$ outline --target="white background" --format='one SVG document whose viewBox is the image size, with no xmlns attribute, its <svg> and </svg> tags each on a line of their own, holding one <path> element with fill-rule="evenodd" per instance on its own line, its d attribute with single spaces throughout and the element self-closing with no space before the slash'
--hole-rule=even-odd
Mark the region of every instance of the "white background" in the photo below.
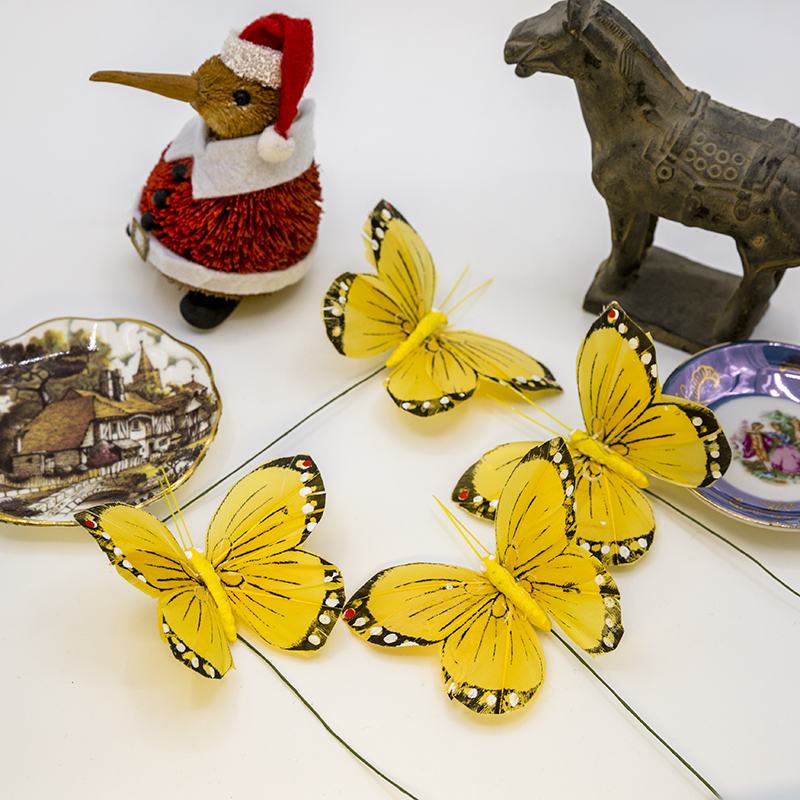
<svg viewBox="0 0 800 800">
<path fill-rule="evenodd" d="M 325 201 L 317 262 L 301 285 L 242 305 L 222 327 L 206 334 L 189 329 L 177 312 L 180 290 L 141 262 L 123 233 L 132 201 L 158 156 L 193 111 L 181 103 L 119 86 L 88 83 L 89 73 L 101 69 L 188 73 L 219 49 L 228 31 L 275 9 L 248 0 L 94 1 L 14 0 L 5 5 L 0 28 L 2 309 L 0 339 L 13 337 L 41 321 L 60 316 L 125 317 L 149 321 L 201 350 L 211 363 L 224 403 L 217 441 L 178 497 L 185 502 L 333 395 L 379 366 L 340 357 L 326 340 L 318 309 L 326 288 L 341 271 L 365 269 L 360 228 L 381 196 L 395 204 L 422 235 L 435 257 L 444 291 L 469 262 L 472 286 L 491 276 L 494 284 L 461 309 L 457 324 L 506 339 L 543 360 L 567 390 L 546 408 L 574 426 L 579 423 L 573 359 L 592 318 L 581 310 L 582 297 L 610 244 L 605 206 L 590 182 L 590 147 L 570 81 L 541 74 L 522 82 L 502 60 L 503 44 L 514 23 L 545 10 L 547 1 L 286 2 L 280 11 L 313 19 L 317 68 L 308 93 L 318 101 L 317 138 Z M 241 644 L 233 646 L 237 669 L 220 682 L 204 681 L 176 663 L 157 634 L 155 603 L 122 582 L 84 531 L 0 525 L 0 783 L 4 797 L 400 798 L 340 747 L 271 673 Z M 710 795 L 553 638 L 543 634 L 549 672 L 540 696 L 524 711 L 503 719 L 479 719 L 445 697 L 435 653 L 397 654 L 368 647 L 340 625 L 324 650 L 311 660 L 272 651 L 268 653 L 341 736 L 420 798 L 702 798 Z M 592 661 L 596 669 L 728 799 L 786 798 L 800 795 L 798 754 L 800 603 L 732 550 L 664 507 L 656 508 L 659 529 L 651 555 L 631 569 L 618 571 L 626 633 L 618 651 Z M 375 379 L 286 437 L 266 458 L 309 451 L 322 469 L 328 492 L 328 510 L 308 545 L 341 567 L 350 592 L 383 567 L 416 559 L 475 565 L 473 558 L 431 497 L 447 497 L 459 473 L 487 449 L 503 441 L 536 438 L 536 429 L 482 398 L 440 418 L 422 420 L 402 414 Z M 646 32 L 683 81 L 751 114 L 800 122 L 800 96 L 796 90 L 800 5 L 789 1 L 619 0 L 618 7 Z M 723 518 L 680 489 L 655 489 L 747 549 L 794 586 L 800 586 L 800 537 L 767 532 Z M 740 270 L 732 241 L 662 222 L 656 243 L 734 272 Z M 789 272 L 755 336 L 798 343 L 800 270 Z M 197 544 L 226 487 L 221 487 L 186 513 Z M 660 345 L 660 373 L 665 377 L 686 356 Z M 470 521 L 471 529 L 491 545 L 491 527 Z"/>
</svg>

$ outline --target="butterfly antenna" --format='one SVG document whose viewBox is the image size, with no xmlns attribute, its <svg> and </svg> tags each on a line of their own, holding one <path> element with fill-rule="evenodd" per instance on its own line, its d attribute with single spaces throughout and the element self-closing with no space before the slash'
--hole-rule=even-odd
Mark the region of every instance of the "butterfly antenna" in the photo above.
<svg viewBox="0 0 800 800">
<path fill-rule="evenodd" d="M 450 314 L 453 312 L 461 305 L 477 293 L 485 288 L 494 281 L 490 279 L 481 284 L 459 300 L 446 314 Z"/>
<path fill-rule="evenodd" d="M 161 466 L 161 471 L 163 475 L 163 482 L 161 476 L 157 476 L 165 498 L 168 504 L 172 518 L 183 548 L 188 549 L 191 545 L 191 539 L 188 528 L 182 516 L 181 512 L 165 470 Z M 183 526 L 184 530 L 182 532 L 178 519 Z"/>
<path fill-rule="evenodd" d="M 554 436 L 561 436 L 558 433 L 537 420 L 529 416 L 512 406 L 497 398 L 492 396 L 490 398 L 507 409 L 521 416 L 525 419 L 534 424 L 537 425 Z"/>
<path fill-rule="evenodd" d="M 447 303 L 451 298 L 466 275 L 470 268 L 470 265 L 467 265 L 453 286 L 450 291 L 441 303 L 441 307 L 443 310 Z"/>
<path fill-rule="evenodd" d="M 480 559 L 490 556 L 492 554 L 485 547 L 453 514 L 435 495 L 434 498 L 444 512 L 465 540 L 476 556 Z M 484 551 L 483 556 L 477 548 L 479 548 Z"/>
<path fill-rule="evenodd" d="M 543 414 L 565 429 L 567 432 L 571 433 L 574 429 L 564 423 L 556 417 L 548 412 L 535 402 L 514 387 L 512 387 L 517 393 L 523 399 Z"/>
</svg>

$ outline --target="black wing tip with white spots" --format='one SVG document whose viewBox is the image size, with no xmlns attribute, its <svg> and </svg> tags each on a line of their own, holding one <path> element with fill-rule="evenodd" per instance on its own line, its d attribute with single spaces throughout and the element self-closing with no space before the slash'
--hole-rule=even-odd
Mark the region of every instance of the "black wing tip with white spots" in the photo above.
<svg viewBox="0 0 800 800">
<path fill-rule="evenodd" d="M 304 485 L 301 493 L 306 497 L 306 502 L 302 509 L 305 516 L 304 525 L 309 534 L 319 521 L 325 508 L 326 500 L 326 492 L 320 471 L 312 457 L 306 454 L 299 454 L 294 456 L 280 458 L 263 464 L 256 468 L 253 472 L 275 468 L 288 469 L 298 473 L 299 479 Z"/>
<path fill-rule="evenodd" d="M 587 341 L 593 332 L 606 329 L 614 329 L 627 343 L 630 348 L 636 351 L 637 355 L 644 366 L 651 392 L 655 394 L 660 385 L 658 378 L 658 371 L 655 346 L 649 333 L 631 318 L 616 301 L 609 303 L 589 329 L 586 337 Z"/>
<path fill-rule="evenodd" d="M 321 311 L 323 320 L 328 338 L 339 353 L 345 355 L 343 340 L 345 329 L 345 309 L 353 281 L 357 278 L 357 274 L 348 272 L 342 274 L 335 279 L 329 288 L 323 300 Z"/>
<path fill-rule="evenodd" d="M 221 679 L 225 673 L 216 668 L 208 661 L 189 648 L 170 628 L 162 616 L 159 620 L 162 631 L 162 636 L 169 646 L 172 654 L 179 662 L 203 677 L 211 679 Z"/>
<path fill-rule="evenodd" d="M 474 390 L 450 394 L 443 394 L 434 398 L 426 398 L 415 400 L 395 396 L 388 389 L 388 379 L 383 383 L 393 401 L 401 410 L 419 417 L 428 417 L 451 410 L 467 400 L 474 394 Z"/>
<path fill-rule="evenodd" d="M 382 199 L 370 213 L 364 230 L 370 241 L 376 263 L 380 261 L 382 244 L 389 225 L 392 220 L 400 220 L 411 227 L 406 219 L 393 205 Z"/>
<path fill-rule="evenodd" d="M 698 438 L 703 443 L 706 459 L 704 479 L 698 484 L 683 484 L 693 488 L 709 486 L 722 477 L 730 465 L 732 457 L 730 445 L 713 411 L 695 402 L 663 395 L 662 400 L 664 404 L 677 406 L 680 410 L 693 425 Z"/>
<path fill-rule="evenodd" d="M 391 219 L 397 219 L 409 225 L 407 220 L 397 208 L 383 198 L 376 205 L 370 213 L 369 221 L 373 229 L 380 227 L 385 229 Z"/>
<path fill-rule="evenodd" d="M 623 636 L 624 632 L 620 602 L 620 593 L 615 581 L 602 564 L 595 558 L 589 559 L 595 569 L 595 581 L 603 601 L 604 611 L 604 623 L 601 633 L 594 646 L 583 648 L 592 655 L 597 655 L 612 651 L 618 646 Z"/>
<path fill-rule="evenodd" d="M 100 524 L 101 518 L 104 512 L 111 508 L 121 506 L 132 507 L 127 504 L 118 502 L 111 502 L 90 507 L 74 514 L 76 521 L 92 533 L 97 529 L 95 526 Z"/>
<path fill-rule="evenodd" d="M 476 491 L 475 484 L 475 474 L 480 462 L 476 462 L 467 469 L 459 479 L 451 495 L 451 499 L 454 503 L 467 512 L 477 517 L 494 522 L 498 502 L 497 498 L 492 499 L 486 498 Z"/>
<path fill-rule="evenodd" d="M 536 360 L 536 362 L 542 371 L 542 375 L 533 375 L 529 378 L 519 376 L 512 378 L 509 382 L 514 389 L 524 394 L 532 394 L 544 391 L 555 391 L 562 392 L 563 388 L 558 383 L 552 371 L 543 363 Z M 502 385 L 505 381 L 496 381 Z"/>
<path fill-rule="evenodd" d="M 631 565 L 640 559 L 651 549 L 655 533 L 654 529 L 645 535 L 633 538 L 626 538 L 611 542 L 607 541 L 598 541 L 577 535 L 575 539 L 576 544 L 596 558 L 606 567 L 613 567 Z"/>
<path fill-rule="evenodd" d="M 386 570 L 382 570 L 371 578 L 346 601 L 342 618 L 353 631 L 373 645 L 395 648 L 402 647 L 427 646 L 436 643 L 420 638 L 407 636 L 399 632 L 389 629 L 383 624 L 377 621 L 374 615 L 369 608 L 369 595 L 376 582 L 385 574 Z"/>
<path fill-rule="evenodd" d="M 624 634 L 624 628 L 622 624 L 622 617 L 618 591 L 614 584 L 614 591 L 604 592 L 601 586 L 601 592 L 603 596 L 605 616 L 603 629 L 600 638 L 595 646 L 585 650 L 592 655 L 597 655 L 613 651 L 619 644 Z M 610 575 L 606 580 L 611 581 Z"/>
<path fill-rule="evenodd" d="M 463 681 L 456 682 L 443 666 L 442 675 L 446 691 L 449 698 L 460 703 L 472 711 L 479 714 L 496 715 L 508 713 L 518 710 L 527 704 L 538 692 L 542 684 L 541 682 L 535 687 L 526 691 L 510 689 L 496 689 L 481 687 Z"/>
<path fill-rule="evenodd" d="M 550 463 L 558 472 L 564 493 L 563 506 L 566 514 L 565 519 L 566 534 L 568 538 L 574 538 L 576 526 L 576 516 L 575 495 L 576 481 L 573 460 L 566 442 L 560 437 L 555 437 L 550 440 L 535 446 L 525 454 L 515 469 L 533 460 L 541 460 Z"/>
<path fill-rule="evenodd" d="M 74 514 L 76 521 L 90 533 L 107 557 L 112 565 L 117 566 L 123 561 L 124 556 L 115 544 L 111 535 L 104 529 L 102 520 L 103 514 L 111 508 L 119 506 L 128 506 L 123 503 L 108 503 L 94 506 Z"/>
<path fill-rule="evenodd" d="M 324 581 L 326 585 L 326 595 L 318 614 L 308 628 L 296 643 L 285 649 L 298 652 L 316 652 L 324 646 L 331 634 L 334 626 L 342 613 L 346 597 L 342 574 L 338 568 L 329 562 L 320 559 L 326 566 L 324 577 Z"/>
<path fill-rule="evenodd" d="M 692 418 L 701 435 L 706 431 L 714 431 L 709 434 L 705 433 L 704 444 L 706 456 L 706 475 L 704 479 L 699 485 L 705 487 L 713 483 L 724 475 L 730 465 L 732 457 L 731 447 L 712 410 L 697 405 L 696 411 L 698 415 Z M 695 421 L 699 418 L 703 420 L 701 425 L 697 426 Z"/>
</svg>

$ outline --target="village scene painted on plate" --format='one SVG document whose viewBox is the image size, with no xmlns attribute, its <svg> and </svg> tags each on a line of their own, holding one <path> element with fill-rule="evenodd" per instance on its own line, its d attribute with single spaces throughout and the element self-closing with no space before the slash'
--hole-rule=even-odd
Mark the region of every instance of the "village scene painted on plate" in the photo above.
<svg viewBox="0 0 800 800">
<path fill-rule="evenodd" d="M 189 477 L 216 433 L 221 406 L 208 364 L 200 353 L 152 326 L 129 320 L 99 320 L 59 319 L 44 323 L 16 338 L 0 343 L 0 519 L 25 524 L 74 524 L 73 514 L 83 506 L 115 501 L 141 505 L 161 495 L 159 476 L 163 468 L 173 487 Z"/>
</svg>

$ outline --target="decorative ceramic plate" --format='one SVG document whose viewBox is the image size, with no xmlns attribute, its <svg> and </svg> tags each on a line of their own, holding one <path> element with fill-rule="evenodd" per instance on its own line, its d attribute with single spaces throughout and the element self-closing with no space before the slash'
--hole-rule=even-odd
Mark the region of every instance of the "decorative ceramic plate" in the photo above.
<svg viewBox="0 0 800 800">
<path fill-rule="evenodd" d="M 696 490 L 697 494 L 715 507 L 744 521 L 772 527 L 800 529 L 800 347 L 788 344 L 752 341 L 716 346 L 696 355 L 679 367 L 666 381 L 663 393 L 694 400 L 712 408 L 730 442 L 733 456 L 731 464 L 724 477 L 709 487 Z"/>
<path fill-rule="evenodd" d="M 158 477 L 163 467 L 173 488 L 189 477 L 215 435 L 222 406 L 207 361 L 196 349 L 177 341 L 153 325 L 125 319 L 98 320 L 63 318 L 45 322 L 17 337 L 0 343 L 0 519 L 20 524 L 49 525 L 75 524 L 73 514 L 83 506 L 115 501 L 141 506 L 161 495 Z"/>
</svg>

